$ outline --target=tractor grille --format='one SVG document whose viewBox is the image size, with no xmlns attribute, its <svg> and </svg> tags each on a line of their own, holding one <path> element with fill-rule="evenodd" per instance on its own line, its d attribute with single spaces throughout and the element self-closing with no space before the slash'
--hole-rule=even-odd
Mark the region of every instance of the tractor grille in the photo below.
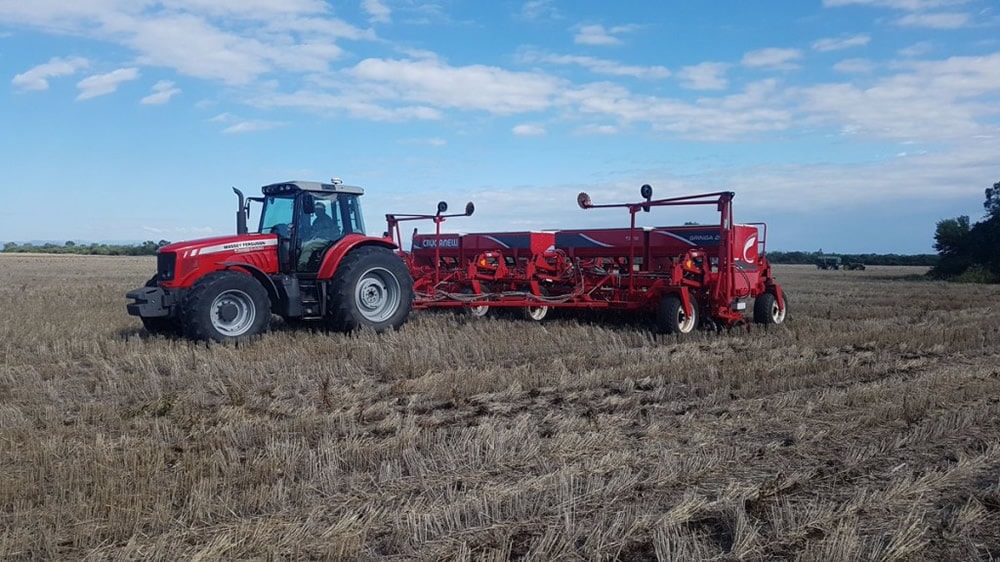
<svg viewBox="0 0 1000 562">
<path fill-rule="evenodd" d="M 157 254 L 157 276 L 160 281 L 169 281 L 173 280 L 175 275 L 176 253 L 172 252 L 162 252 Z"/>
</svg>

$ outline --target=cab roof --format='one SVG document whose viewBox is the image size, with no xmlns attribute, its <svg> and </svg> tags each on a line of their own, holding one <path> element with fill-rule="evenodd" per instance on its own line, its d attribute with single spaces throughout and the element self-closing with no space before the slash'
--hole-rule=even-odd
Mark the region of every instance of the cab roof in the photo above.
<svg viewBox="0 0 1000 562">
<path fill-rule="evenodd" d="M 310 181 L 295 180 L 282 182 L 266 185 L 262 187 L 262 193 L 266 195 L 282 194 L 285 193 L 289 194 L 303 191 L 312 192 L 335 193 L 343 193 L 361 195 L 365 192 L 362 187 L 356 186 L 351 186 L 340 183 L 329 183 Z"/>
</svg>

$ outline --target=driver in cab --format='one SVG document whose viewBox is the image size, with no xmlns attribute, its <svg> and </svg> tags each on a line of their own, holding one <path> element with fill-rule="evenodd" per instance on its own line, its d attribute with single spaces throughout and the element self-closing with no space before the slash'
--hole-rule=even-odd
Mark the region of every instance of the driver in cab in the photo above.
<svg viewBox="0 0 1000 562">
<path fill-rule="evenodd" d="M 321 201 L 316 201 L 313 208 L 314 212 L 311 224 L 305 223 L 309 226 L 304 234 L 302 248 L 300 254 L 299 264 L 301 269 L 311 268 L 318 269 L 320 259 L 313 259 L 313 255 L 318 252 L 320 257 L 330 242 L 337 239 L 337 224 L 327 211 L 326 205 Z M 308 217 L 304 217 L 304 221 L 308 221 Z"/>
</svg>

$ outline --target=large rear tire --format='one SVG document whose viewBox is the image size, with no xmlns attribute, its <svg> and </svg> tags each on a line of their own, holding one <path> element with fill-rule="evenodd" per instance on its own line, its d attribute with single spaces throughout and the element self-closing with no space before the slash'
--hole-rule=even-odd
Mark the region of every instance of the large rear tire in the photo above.
<svg viewBox="0 0 1000 562">
<path fill-rule="evenodd" d="M 244 339 L 265 332 L 271 323 L 270 302 L 266 289 L 250 275 L 234 271 L 222 271 L 206 275 L 196 282 L 182 303 L 180 309 L 180 321 L 185 337 L 196 340 L 212 340 L 221 342 Z"/>
<path fill-rule="evenodd" d="M 691 316 L 685 314 L 680 296 L 676 294 L 669 294 L 662 297 L 657 312 L 656 323 L 659 332 L 669 334 L 689 334 L 697 328 L 699 310 L 697 300 L 693 297 L 689 297 L 692 310 Z"/>
<path fill-rule="evenodd" d="M 754 308 L 754 322 L 760 324 L 782 324 L 787 317 L 788 305 L 787 293 L 783 292 L 785 306 L 780 311 L 775 293 L 767 292 L 760 295 L 755 299 Z"/>
<path fill-rule="evenodd" d="M 375 246 L 363 246 L 348 253 L 339 264 L 331 285 L 328 317 L 331 328 L 338 331 L 349 332 L 366 326 L 377 332 L 400 328 L 406 321 L 412 308 L 414 295 L 412 278 L 408 269 L 401 259 L 386 248 Z"/>
</svg>

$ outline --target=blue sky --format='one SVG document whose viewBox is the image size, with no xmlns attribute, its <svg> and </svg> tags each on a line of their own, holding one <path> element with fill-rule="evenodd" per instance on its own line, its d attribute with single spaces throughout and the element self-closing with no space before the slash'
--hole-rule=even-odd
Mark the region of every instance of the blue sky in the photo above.
<svg viewBox="0 0 1000 562">
<path fill-rule="evenodd" d="M 469 199 L 478 205 L 475 217 L 447 222 L 452 229 L 475 231 L 616 226 L 628 222 L 623 212 L 578 209 L 575 194 L 588 190 L 595 203 L 637 200 L 639 185 L 650 182 L 657 197 L 725 190 L 735 191 L 737 221 L 767 221 L 771 250 L 931 253 L 936 220 L 963 214 L 982 218 L 983 190 L 1000 179 L 1000 8 L 996 0 L 803 0 L 683 2 L 613 2 L 586 0 L 415 1 L 410 0 L 0 0 L 0 166 L 5 176 L 0 214 L 0 240 L 177 240 L 233 232 L 234 184 L 249 193 L 274 180 L 339 178 L 364 187 L 368 230 L 382 232 L 385 212 L 431 212 L 439 198 L 458 209 Z M 645 224 L 676 224 L 709 218 L 687 211 L 663 211 L 641 216 Z"/>
</svg>

